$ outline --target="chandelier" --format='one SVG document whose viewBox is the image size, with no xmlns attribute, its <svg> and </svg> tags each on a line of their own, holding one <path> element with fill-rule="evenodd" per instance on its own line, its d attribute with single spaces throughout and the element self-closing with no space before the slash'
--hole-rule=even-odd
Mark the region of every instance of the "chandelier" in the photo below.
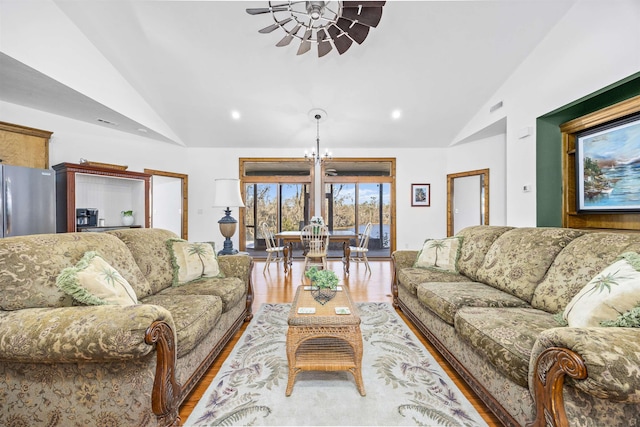
<svg viewBox="0 0 640 427">
<path fill-rule="evenodd" d="M 294 39 L 299 41 L 297 55 L 301 55 L 311 50 L 312 45 L 317 45 L 318 57 L 324 56 L 335 47 L 339 54 L 343 54 L 350 48 L 354 41 L 361 45 L 369 33 L 370 28 L 374 28 L 380 23 L 384 1 L 290 1 L 268 1 L 268 7 L 256 8 L 247 8 L 246 12 L 251 15 L 271 14 L 274 23 L 260 30 L 259 33 L 266 34 L 280 29 L 285 35 L 275 46 L 281 47 L 288 46 Z"/>
<path fill-rule="evenodd" d="M 317 133 L 316 138 L 316 147 L 311 149 L 310 153 L 305 150 L 304 155 L 305 159 L 316 164 L 318 164 L 325 160 L 332 158 L 332 154 L 326 148 L 324 154 L 320 155 L 320 144 L 319 129 L 320 121 L 326 119 L 326 111 L 319 109 L 314 109 L 309 112 L 309 116 L 316 120 Z"/>
</svg>

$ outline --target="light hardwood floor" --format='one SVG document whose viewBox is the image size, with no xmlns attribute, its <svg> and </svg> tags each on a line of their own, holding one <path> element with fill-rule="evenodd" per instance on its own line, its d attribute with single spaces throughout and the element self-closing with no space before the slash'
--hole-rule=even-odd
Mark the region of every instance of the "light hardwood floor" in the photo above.
<svg viewBox="0 0 640 427">
<path fill-rule="evenodd" d="M 390 260 L 370 260 L 371 275 L 365 271 L 364 265 L 352 263 L 349 276 L 343 274 L 342 262 L 329 260 L 329 268 L 336 272 L 341 280 L 341 284 L 348 286 L 354 302 L 392 302 L 391 293 L 391 281 L 392 277 L 391 264 Z M 272 263 L 267 271 L 263 275 L 264 261 L 256 258 L 253 274 L 254 297 L 253 312 L 255 313 L 263 303 L 283 303 L 292 301 L 297 286 L 301 284 L 301 262 L 295 262 L 291 273 L 284 275 L 282 263 L 276 264 Z M 402 313 L 398 310 L 399 314 L 456 384 L 467 398 L 490 426 L 500 426 L 501 424 L 470 388 L 466 384 Z M 223 363 L 247 327 L 246 322 L 223 350 L 214 363 L 180 408 L 180 417 L 182 421 L 186 420 L 199 400 L 203 395 Z"/>
</svg>

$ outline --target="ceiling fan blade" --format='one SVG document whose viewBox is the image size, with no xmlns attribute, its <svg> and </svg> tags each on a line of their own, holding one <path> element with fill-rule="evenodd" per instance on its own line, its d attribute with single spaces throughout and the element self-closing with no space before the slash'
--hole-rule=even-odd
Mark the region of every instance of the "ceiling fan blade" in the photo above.
<svg viewBox="0 0 640 427">
<path fill-rule="evenodd" d="M 311 43 L 309 39 L 312 33 L 312 29 L 308 29 L 305 33 L 302 40 L 296 55 L 301 55 L 307 52 L 311 49 Z"/>
<path fill-rule="evenodd" d="M 370 27 L 341 18 L 339 18 L 336 24 L 342 31 L 346 33 L 355 41 L 361 45 L 366 38 L 369 32 Z"/>
<path fill-rule="evenodd" d="M 328 29 L 329 36 L 331 37 L 336 48 L 340 54 L 342 54 L 347 51 L 353 42 L 346 34 L 342 35 L 342 33 L 339 28 L 332 24 Z"/>
<path fill-rule="evenodd" d="M 279 41 L 276 45 L 278 47 L 283 47 L 289 45 L 293 38 L 293 36 L 288 34 Z"/>
<path fill-rule="evenodd" d="M 343 35 L 335 39 L 333 39 L 333 41 L 339 53 L 342 54 L 347 51 L 352 44 L 353 42 L 350 38 L 345 35 Z"/>
<path fill-rule="evenodd" d="M 357 8 L 361 6 L 364 7 L 381 7 L 385 5 L 386 1 L 343 1 L 343 8 Z"/>
<path fill-rule="evenodd" d="M 318 46 L 318 57 L 322 57 L 329 53 L 332 49 L 333 47 L 329 40 L 326 40 L 327 36 L 326 32 L 323 29 L 319 30 L 317 34 Z"/>
<path fill-rule="evenodd" d="M 261 14 L 268 13 L 272 11 L 275 12 L 279 12 L 286 11 L 289 9 L 286 7 L 274 7 L 270 8 L 250 8 L 246 9 L 246 12 L 251 15 L 256 15 Z"/>
<path fill-rule="evenodd" d="M 329 53 L 332 49 L 333 48 L 330 42 L 328 41 L 324 41 L 319 43 L 318 44 L 318 57 L 322 57 Z"/>
<path fill-rule="evenodd" d="M 304 42 L 301 42 L 300 46 L 297 52 L 297 55 L 301 55 L 307 52 L 311 49 L 311 42 L 307 41 L 302 41 Z"/>
<path fill-rule="evenodd" d="M 354 8 L 343 8 L 342 17 L 346 18 L 352 21 L 356 21 L 359 23 L 372 27 L 376 27 L 379 23 L 381 18 L 382 12 L 382 7 L 363 7 L 362 9 Z"/>
<path fill-rule="evenodd" d="M 259 33 L 265 34 L 269 33 L 273 31 L 279 27 L 287 23 L 293 19 L 290 17 L 286 19 L 259 30 Z"/>
<path fill-rule="evenodd" d="M 301 26 L 301 24 L 297 24 L 292 30 L 291 32 L 287 32 L 289 33 L 275 45 L 279 47 L 287 46 L 291 42 L 294 36 L 298 31 Z"/>
</svg>

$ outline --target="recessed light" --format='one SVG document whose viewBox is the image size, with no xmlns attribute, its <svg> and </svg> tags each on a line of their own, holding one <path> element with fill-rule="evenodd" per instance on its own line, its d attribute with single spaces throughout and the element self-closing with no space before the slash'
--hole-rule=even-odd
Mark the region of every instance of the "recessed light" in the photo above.
<svg viewBox="0 0 640 427">
<path fill-rule="evenodd" d="M 392 119 L 396 120 L 400 118 L 402 115 L 402 111 L 398 109 L 394 110 L 393 110 L 391 114 Z"/>
<path fill-rule="evenodd" d="M 241 116 L 239 111 L 235 110 L 231 111 L 231 117 L 235 120 L 239 120 Z"/>
</svg>

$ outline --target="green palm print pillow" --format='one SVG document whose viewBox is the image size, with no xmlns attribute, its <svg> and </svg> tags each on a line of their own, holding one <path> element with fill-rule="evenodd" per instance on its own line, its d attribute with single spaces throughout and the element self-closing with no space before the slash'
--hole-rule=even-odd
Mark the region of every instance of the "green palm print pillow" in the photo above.
<svg viewBox="0 0 640 427">
<path fill-rule="evenodd" d="M 462 238 L 456 236 L 443 239 L 426 239 L 421 250 L 418 254 L 414 267 L 431 269 L 454 272 L 458 271 L 457 263 L 459 258 Z"/>
<path fill-rule="evenodd" d="M 564 310 L 563 317 L 567 322 L 569 327 L 584 327 L 617 326 L 616 320 L 640 305 L 640 255 L 634 252 L 626 252 L 621 255 L 616 262 L 607 267 L 597 275 L 577 294 L 573 298 Z"/>
<path fill-rule="evenodd" d="M 171 256 L 174 271 L 173 280 L 173 286 L 179 286 L 203 278 L 224 277 L 220 269 L 215 252 L 215 247 L 213 242 L 201 243 L 193 243 L 179 239 L 169 239 L 167 243 Z"/>
<path fill-rule="evenodd" d="M 74 298 L 78 302 L 89 305 L 134 305 L 138 303 L 135 292 L 127 281 L 110 265 L 99 255 L 94 251 L 88 251 L 75 266 L 66 268 L 59 274 L 56 280 L 56 285 L 64 292 Z"/>
</svg>

